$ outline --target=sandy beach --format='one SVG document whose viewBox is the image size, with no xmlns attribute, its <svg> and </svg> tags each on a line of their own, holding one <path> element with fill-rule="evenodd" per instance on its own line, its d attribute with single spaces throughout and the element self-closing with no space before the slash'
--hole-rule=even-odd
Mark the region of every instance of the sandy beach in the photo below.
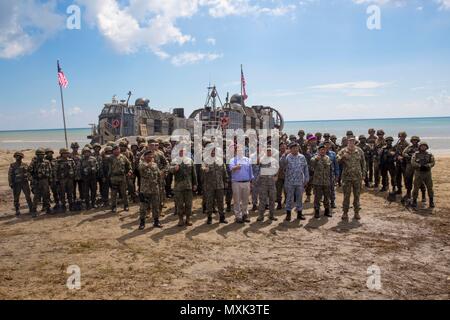
<svg viewBox="0 0 450 320">
<path fill-rule="evenodd" d="M 42 215 L 33 220 L 24 206 L 21 217 L 16 218 L 13 209 L 12 193 L 7 184 L 7 172 L 13 151 L 0 151 L 0 299 L 449 299 L 450 289 L 450 155 L 437 154 L 437 164 L 433 171 L 436 197 L 436 208 L 432 211 L 422 207 L 417 211 L 409 211 L 399 203 L 388 203 L 383 195 L 369 190 L 362 195 L 362 221 L 345 223 L 340 220 L 341 210 L 336 208 L 334 218 L 315 220 L 310 203 L 306 207 L 306 221 L 287 223 L 283 221 L 284 211 L 276 212 L 280 221 L 258 223 L 255 212 L 251 214 L 251 223 L 243 225 L 234 224 L 219 225 L 216 217 L 212 225 L 207 225 L 200 209 L 201 198 L 195 199 L 194 227 L 180 229 L 173 214 L 173 202 L 169 201 L 162 221 L 164 229 L 154 229 L 150 225 L 143 231 L 138 231 L 138 208 L 135 204 L 128 213 L 120 211 L 117 216 L 103 210 L 53 215 Z M 81 270 L 81 290 L 70 290 L 66 287 L 67 269 L 71 265 L 78 265 Z M 368 278 L 367 269 L 376 264 L 381 270 L 381 290 L 368 290 L 366 283 Z M 30 161 L 33 152 L 25 151 L 25 163 Z M 338 190 L 338 204 L 342 203 L 342 192 Z M 228 220 L 234 221 L 229 213 Z"/>
</svg>

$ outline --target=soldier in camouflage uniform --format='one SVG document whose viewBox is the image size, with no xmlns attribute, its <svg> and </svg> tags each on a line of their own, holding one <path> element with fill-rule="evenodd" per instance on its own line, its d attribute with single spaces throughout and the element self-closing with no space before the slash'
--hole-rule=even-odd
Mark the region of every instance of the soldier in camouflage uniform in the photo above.
<svg viewBox="0 0 450 320">
<path fill-rule="evenodd" d="M 96 208 L 97 179 L 99 175 L 99 166 L 96 158 L 92 156 L 91 150 L 88 148 L 84 148 L 82 151 L 82 157 L 78 169 L 78 173 L 81 179 L 83 187 L 82 186 L 83 193 L 84 191 L 83 197 L 86 206 L 86 210 L 90 210 L 92 208 Z"/>
<path fill-rule="evenodd" d="M 176 208 L 179 218 L 178 226 L 192 226 L 191 219 L 192 212 L 193 192 L 195 192 L 197 187 L 197 177 L 195 167 L 192 160 L 185 156 L 185 150 L 181 149 L 177 158 L 173 160 L 169 170 L 173 173 L 175 184 L 174 188 L 175 196 L 175 202 Z M 183 219 L 185 215 L 186 220 Z"/>
<path fill-rule="evenodd" d="M 165 178 L 167 173 L 169 169 L 169 164 L 163 152 L 159 150 L 159 143 L 155 140 L 152 139 L 148 141 L 148 150 L 150 150 L 154 152 L 154 157 L 156 164 L 157 164 L 161 174 L 160 187 L 160 210 L 162 211 L 166 199 L 165 192 Z"/>
<path fill-rule="evenodd" d="M 354 196 L 353 206 L 355 214 L 353 218 L 359 221 L 360 217 L 359 213 L 361 209 L 360 204 L 360 197 L 362 181 L 366 170 L 365 157 L 362 151 L 355 146 L 355 137 L 349 137 L 347 140 L 348 146 L 341 150 L 338 155 L 338 161 L 343 164 L 342 178 L 344 198 L 343 203 L 343 213 L 342 220 L 348 220 L 348 212 L 350 208 L 350 199 L 352 191 Z"/>
<path fill-rule="evenodd" d="M 405 202 L 411 199 L 414 179 L 414 174 L 415 170 L 412 165 L 412 158 L 415 153 L 419 151 L 419 146 L 420 138 L 417 136 L 413 136 L 410 140 L 411 144 L 404 150 L 402 155 L 403 159 L 406 164 L 405 173 L 405 179 L 406 195 L 402 201 Z M 423 183 L 421 187 L 422 195 L 422 201 L 426 203 L 426 189 Z"/>
<path fill-rule="evenodd" d="M 430 208 L 435 208 L 434 200 L 434 196 L 432 175 L 431 170 L 435 165 L 435 160 L 433 155 L 427 151 L 430 148 L 426 142 L 420 142 L 419 146 L 419 150 L 413 156 L 411 162 L 415 171 L 414 178 L 413 201 L 412 206 L 417 209 L 417 202 L 418 194 L 419 190 L 424 183 L 428 192 L 429 200 L 429 204 Z"/>
<path fill-rule="evenodd" d="M 64 213 L 67 209 L 66 204 L 66 195 L 67 197 L 70 211 L 74 211 L 74 199 L 73 197 L 74 181 L 77 174 L 77 170 L 75 162 L 70 156 L 70 153 L 68 149 L 63 148 L 59 150 L 60 156 L 57 160 L 55 165 L 55 169 L 54 176 L 58 186 L 59 190 L 59 206 Z"/>
<path fill-rule="evenodd" d="M 330 188 L 330 203 L 331 209 L 337 208 L 336 203 L 336 182 L 339 178 L 340 174 L 339 164 L 337 160 L 337 154 L 333 151 L 331 149 L 331 141 L 327 141 L 323 143 L 327 151 L 326 150 L 326 155 L 330 158 L 331 162 Z"/>
<path fill-rule="evenodd" d="M 131 199 L 133 202 L 137 202 L 136 188 L 135 187 L 133 183 L 134 179 L 134 175 L 135 163 L 134 157 L 132 153 L 128 148 L 128 142 L 126 141 L 120 141 L 119 146 L 121 154 L 126 157 L 131 165 L 131 168 L 132 174 L 126 178 L 127 182 L 127 187 L 128 195 Z"/>
<path fill-rule="evenodd" d="M 29 173 L 32 179 L 32 190 L 34 194 L 33 200 L 32 217 L 37 217 L 37 207 L 38 203 L 42 200 L 43 208 L 47 213 L 52 213 L 50 206 L 50 185 L 52 178 L 52 174 L 51 165 L 49 161 L 45 159 L 45 151 L 42 149 L 37 149 L 35 153 L 36 156 L 31 163 L 29 167 Z"/>
<path fill-rule="evenodd" d="M 311 166 L 314 171 L 314 177 L 312 182 L 314 190 L 314 205 L 315 213 L 314 217 L 317 219 L 320 218 L 320 203 L 323 197 L 323 203 L 325 210 L 325 216 L 331 217 L 330 206 L 330 186 L 332 171 L 332 162 L 330 158 L 326 155 L 327 150 L 324 144 L 321 144 L 318 149 L 318 154 L 314 156 L 311 160 Z"/>
<path fill-rule="evenodd" d="M 388 137 L 384 140 L 386 141 L 386 145 L 382 148 L 380 156 L 380 167 L 382 178 L 382 187 L 381 192 L 388 191 L 388 187 L 389 183 L 388 175 L 389 173 L 392 189 L 394 193 L 396 189 L 396 171 L 395 164 L 396 150 L 393 144 L 394 139 L 392 137 Z"/>
<path fill-rule="evenodd" d="M 97 184 L 100 194 L 100 196 L 103 188 L 103 158 L 101 152 L 101 145 L 97 143 L 96 142 L 93 146 L 93 150 L 94 150 L 93 156 L 96 160 L 98 165 Z"/>
<path fill-rule="evenodd" d="M 277 206 L 277 210 L 281 210 L 283 208 L 282 205 L 282 198 L 284 192 L 284 197 L 286 200 L 286 193 L 284 189 L 285 177 L 285 169 L 281 164 L 284 163 L 282 160 L 286 155 L 286 143 L 282 142 L 280 144 L 279 150 L 280 158 L 280 166 L 278 171 L 278 175 L 276 183 L 276 200 L 278 204 Z"/>
<path fill-rule="evenodd" d="M 332 151 L 336 153 L 337 151 L 337 146 L 331 141 L 331 137 L 330 133 L 324 133 L 323 138 L 324 138 L 323 143 L 326 144 L 326 143 L 330 145 L 329 146 L 328 150 Z"/>
<path fill-rule="evenodd" d="M 368 177 L 368 181 L 370 186 L 373 187 L 374 179 L 374 168 L 375 148 L 375 144 L 377 140 L 376 133 L 375 129 L 372 128 L 368 130 L 367 144 L 368 144 L 371 150 L 371 154 L 366 164 L 367 166 Z"/>
<path fill-rule="evenodd" d="M 125 156 L 121 154 L 119 146 L 115 145 L 112 149 L 113 153 L 110 157 L 107 162 L 108 167 L 107 170 L 107 174 L 110 178 L 111 190 L 111 208 L 113 213 L 117 213 L 117 194 L 119 193 L 123 200 L 124 204 L 124 210 L 129 212 L 129 207 L 128 198 L 126 193 L 127 185 L 127 176 L 131 176 L 131 171 L 132 167 L 129 161 Z"/>
<path fill-rule="evenodd" d="M 71 158 L 75 161 L 76 167 L 79 167 L 79 165 L 81 158 L 80 154 L 78 153 L 79 147 L 79 143 L 75 142 L 71 144 L 72 153 L 71 154 Z M 74 201 L 78 200 L 77 199 L 76 192 L 78 186 L 78 190 L 79 194 L 81 200 L 83 195 L 82 188 L 82 184 L 80 179 L 77 174 L 74 181 L 73 196 Z"/>
<path fill-rule="evenodd" d="M 264 212 L 266 208 L 266 204 L 268 203 L 269 209 L 269 219 L 273 221 L 277 221 L 275 214 L 276 186 L 276 184 L 279 168 L 280 167 L 278 162 L 272 155 L 272 150 L 267 148 L 267 154 L 260 159 L 259 170 L 259 200 L 258 217 L 257 221 L 264 222 Z"/>
<path fill-rule="evenodd" d="M 360 135 L 358 140 L 358 146 L 363 152 L 365 156 L 366 166 L 366 172 L 364 173 L 364 177 L 365 187 L 368 188 L 370 187 L 370 177 L 369 179 L 370 174 L 369 173 L 370 167 L 373 167 L 373 151 L 372 147 L 368 144 L 367 143 L 367 139 L 364 135 Z"/>
<path fill-rule="evenodd" d="M 46 149 L 45 150 L 45 159 L 49 161 L 51 165 L 52 173 L 52 178 L 50 187 L 51 193 L 52 193 L 54 202 L 56 207 L 59 202 L 58 189 L 57 183 L 53 177 L 54 175 L 54 170 L 56 162 L 56 159 L 52 156 L 54 155 L 54 151 L 52 149 L 48 148 Z"/>
<path fill-rule="evenodd" d="M 375 141 L 374 148 L 373 156 L 374 178 L 374 188 L 378 188 L 380 183 L 381 172 L 380 167 L 380 158 L 382 149 L 386 144 L 384 137 L 385 133 L 381 129 L 377 131 L 377 140 Z"/>
<path fill-rule="evenodd" d="M 108 166 L 109 160 L 112 155 L 112 147 L 110 146 L 106 146 L 103 151 L 102 156 L 101 168 L 102 176 L 102 185 L 100 190 L 102 202 L 104 207 L 108 207 L 109 205 L 109 195 L 110 185 L 111 181 L 109 176 L 108 175 Z"/>
<path fill-rule="evenodd" d="M 143 155 L 143 160 L 139 164 L 138 168 L 140 177 L 140 192 L 139 196 L 140 200 L 140 222 L 139 229 L 142 230 L 145 228 L 145 223 L 147 211 L 151 209 L 154 221 L 153 226 L 157 228 L 163 228 L 159 221 L 160 209 L 160 187 L 161 174 L 157 165 L 154 160 L 154 151 L 147 150 Z"/>
<path fill-rule="evenodd" d="M 22 162 L 24 155 L 22 152 L 15 152 L 14 154 L 15 162 L 10 164 L 8 172 L 8 182 L 10 187 L 13 191 L 14 203 L 15 210 L 16 212 L 16 216 L 20 215 L 20 205 L 19 201 L 21 192 L 23 192 L 29 208 L 30 212 L 32 211 L 33 207 L 30 194 L 28 165 Z"/>
<path fill-rule="evenodd" d="M 300 151 L 303 155 L 306 154 L 308 147 L 308 142 L 305 138 L 305 131 L 303 130 L 299 130 L 298 135 L 297 143 L 299 144 Z"/>
<path fill-rule="evenodd" d="M 211 159 L 202 165 L 202 175 L 204 179 L 204 195 L 206 203 L 207 224 L 212 224 L 212 216 L 214 209 L 214 204 L 216 204 L 218 210 L 220 223 L 228 224 L 225 218 L 224 205 L 224 190 L 228 180 L 226 165 L 223 162 L 216 158 L 216 151 L 214 148 L 211 152 Z"/>
<path fill-rule="evenodd" d="M 406 140 L 407 136 L 406 132 L 400 132 L 398 135 L 399 140 L 394 147 L 396 151 L 395 159 L 396 163 L 395 162 L 396 174 L 396 178 L 397 194 L 402 195 L 402 185 L 404 181 L 406 184 L 406 163 L 403 158 L 403 151 L 410 145 Z"/>
</svg>

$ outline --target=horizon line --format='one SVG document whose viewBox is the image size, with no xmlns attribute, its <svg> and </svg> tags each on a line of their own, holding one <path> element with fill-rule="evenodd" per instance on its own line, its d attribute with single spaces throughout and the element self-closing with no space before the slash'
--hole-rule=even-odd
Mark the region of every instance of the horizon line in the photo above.
<svg viewBox="0 0 450 320">
<path fill-rule="evenodd" d="M 309 122 L 318 122 L 322 121 L 327 122 L 337 121 L 335 122 L 346 121 L 366 121 L 370 120 L 374 121 L 383 120 L 406 120 L 429 119 L 437 119 L 450 118 L 450 114 L 446 116 L 442 116 L 414 117 L 404 117 L 382 118 L 371 118 L 349 119 L 328 119 L 306 120 L 293 120 L 285 121 L 285 123 L 304 122 L 302 123 Z M 19 130 L 15 129 L 11 130 L 0 130 L 0 132 L 16 132 L 39 131 L 49 131 L 64 130 L 64 128 L 50 128 L 46 129 L 27 129 Z M 67 128 L 67 130 L 79 130 L 92 129 L 89 127 L 76 127 L 72 128 Z"/>
</svg>

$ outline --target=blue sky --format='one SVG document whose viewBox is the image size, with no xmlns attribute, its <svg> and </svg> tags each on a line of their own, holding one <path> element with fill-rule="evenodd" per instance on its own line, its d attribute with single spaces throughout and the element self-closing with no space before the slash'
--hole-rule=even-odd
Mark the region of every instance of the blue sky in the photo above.
<svg viewBox="0 0 450 320">
<path fill-rule="evenodd" d="M 267 0 L 263 1 L 241 0 L 92 0 L 56 1 L 26 0 L 22 1 L 2 0 L 0 4 L 0 86 L 2 94 L 0 105 L 0 130 L 62 127 L 59 91 L 56 81 L 56 60 L 60 59 L 70 85 L 64 90 L 68 127 L 84 127 L 96 121 L 103 104 L 110 101 L 114 94 L 123 99 L 130 89 L 133 93 L 132 100 L 141 97 L 149 98 L 152 107 L 167 110 L 183 106 L 188 114 L 203 104 L 209 82 L 217 85 L 221 98 L 240 91 L 240 63 L 244 66 L 250 105 L 271 105 L 280 110 L 287 120 L 312 120 L 399 117 L 450 116 L 450 0 Z M 81 8 L 81 30 L 66 29 L 67 7 L 74 4 Z M 367 8 L 374 4 L 379 6 L 381 14 L 381 30 L 367 29 Z"/>
</svg>

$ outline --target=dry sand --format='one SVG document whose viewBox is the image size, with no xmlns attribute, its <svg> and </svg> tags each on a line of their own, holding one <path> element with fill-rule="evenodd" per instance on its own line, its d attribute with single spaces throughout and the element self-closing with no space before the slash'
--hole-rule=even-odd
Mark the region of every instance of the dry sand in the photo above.
<svg viewBox="0 0 450 320">
<path fill-rule="evenodd" d="M 0 158 L 0 299 L 428 299 L 448 299 L 450 284 L 449 250 L 450 238 L 450 157 L 439 156 L 434 173 L 437 208 L 433 211 L 422 209 L 415 212 L 407 210 L 398 203 L 389 204 L 382 195 L 367 191 L 362 197 L 362 220 L 358 222 L 341 223 L 339 208 L 332 219 L 313 220 L 311 205 L 307 206 L 305 222 L 282 222 L 283 212 L 278 212 L 279 221 L 258 223 L 253 212 L 250 224 L 240 225 L 234 223 L 219 225 L 216 218 L 213 225 L 205 225 L 205 217 L 197 210 L 192 228 L 178 228 L 171 200 L 163 218 L 164 230 L 154 229 L 150 226 L 143 231 L 138 231 L 138 207 L 134 205 L 129 213 L 120 212 L 117 216 L 101 210 L 70 214 L 42 215 L 33 221 L 27 213 L 18 218 L 14 216 L 11 192 L 7 185 L 7 170 L 13 152 L 2 151 Z M 68 265 L 78 265 L 81 269 L 81 290 L 68 290 L 66 286 Z M 366 285 L 368 267 L 374 264 L 380 267 L 382 290 L 369 290 Z M 338 190 L 338 204 L 342 199 L 342 192 Z M 201 200 L 197 199 L 194 206 L 199 209 Z M 32 157 L 28 150 L 25 161 Z"/>
</svg>

